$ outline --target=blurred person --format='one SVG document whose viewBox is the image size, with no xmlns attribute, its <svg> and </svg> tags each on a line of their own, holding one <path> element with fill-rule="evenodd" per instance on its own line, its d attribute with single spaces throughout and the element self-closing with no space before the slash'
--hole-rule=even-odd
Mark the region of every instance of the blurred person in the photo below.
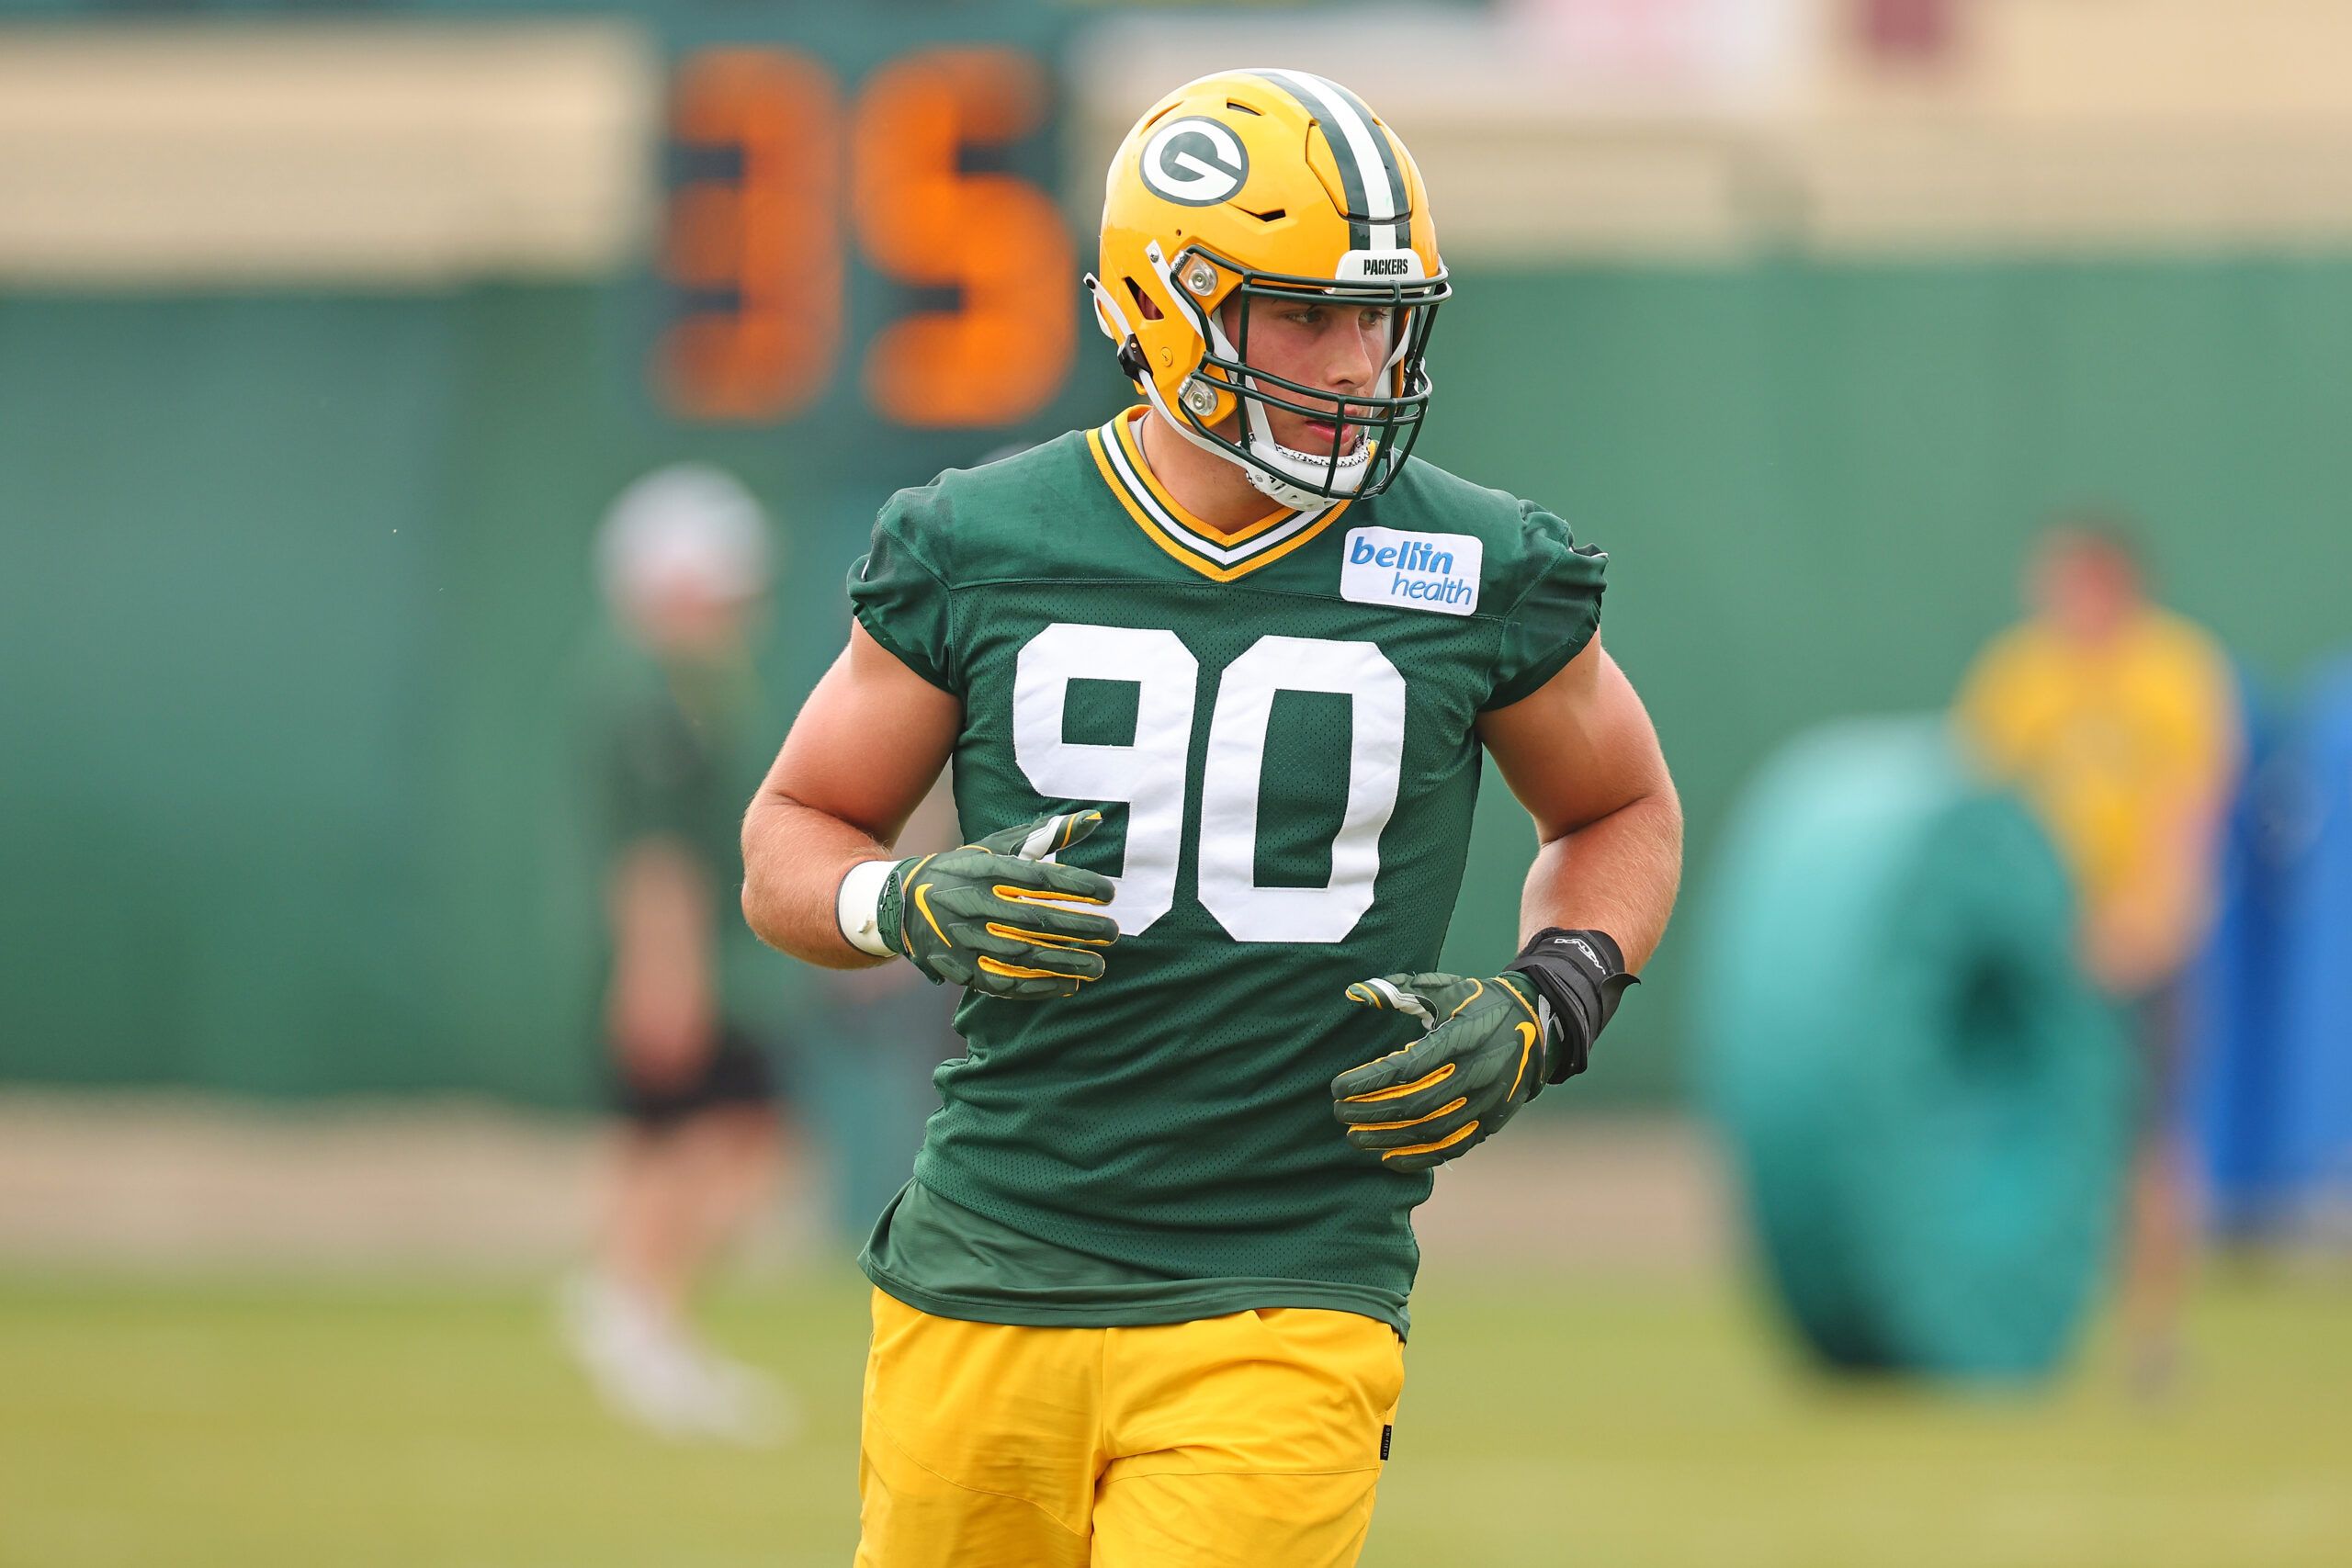
<svg viewBox="0 0 2352 1568">
<path fill-rule="evenodd" d="M 757 719 L 750 638 L 766 605 L 772 542 L 760 505 L 733 478 L 713 468 L 681 464 L 645 476 L 617 498 L 602 525 L 596 559 L 616 637 L 599 650 L 589 752 L 598 797 L 610 954 L 602 1014 L 621 1131 L 609 1174 L 608 1204 L 594 1264 L 566 1287 L 563 1306 L 569 1343 L 612 1407 L 667 1435 L 762 1440 L 782 1436 L 790 1417 L 782 1395 L 763 1376 L 717 1353 L 691 1331 L 688 1310 L 696 1282 L 764 1206 L 780 1160 L 780 1120 L 770 1046 L 729 1005 L 730 935 L 738 931 L 736 845 L 744 741 Z"/>
<path fill-rule="evenodd" d="M 2183 1071 L 2179 979 L 2211 919 L 2219 828 L 2241 745 L 2234 681 L 2226 653 L 2208 632 L 2152 601 L 2139 548 L 2117 520 L 2088 513 L 2062 520 L 2044 533 L 2027 570 L 2028 619 L 1991 641 L 1966 676 L 1956 714 L 1965 745 L 1997 779 L 2016 784 L 2050 829 L 2079 887 L 2081 957 L 2091 978 L 2125 1012 L 2139 1047 L 2143 1084 L 2142 1117 L 2129 1189 L 2121 1263 L 2121 1304 L 2132 1382 L 2145 1393 L 2162 1389 L 2177 1368 L 2178 1320 L 2193 1250 L 2187 1158 L 2179 1122 Z"/>
<path fill-rule="evenodd" d="M 746 919 L 773 945 L 829 968 L 902 962 L 966 991 L 956 1019 L 969 1055 L 946 1066 L 914 1174 L 881 1216 L 860 1261 L 876 1286 L 861 1441 L 861 1565 L 1346 1565 L 1361 1552 L 1397 1409 L 1417 1249 L 1409 1223 L 1442 1164 L 1472 1152 L 1541 1089 L 1573 1076 L 1663 931 L 1679 876 L 1680 812 L 1649 718 L 1597 636 L 1606 558 L 1543 509 L 1407 458 L 1430 393 L 1423 362 L 1431 316 L 1451 292 L 1419 174 L 1397 137 L 1346 88 L 1300 71 L 1204 77 L 1168 96 L 1128 134 L 1108 175 L 1095 312 L 1143 400 L 1103 424 L 895 496 L 852 573 L 849 644 L 797 717 L 744 821 Z M 1523 948 L 1481 976 L 1433 972 L 1464 869 L 1483 747 L 1530 812 L 1541 848 L 1522 892 Z M 910 858 L 894 846 L 952 753 L 963 846 Z M 1538 1316 L 1526 1344 L 1532 1357 L 1555 1353 Z"/>
</svg>

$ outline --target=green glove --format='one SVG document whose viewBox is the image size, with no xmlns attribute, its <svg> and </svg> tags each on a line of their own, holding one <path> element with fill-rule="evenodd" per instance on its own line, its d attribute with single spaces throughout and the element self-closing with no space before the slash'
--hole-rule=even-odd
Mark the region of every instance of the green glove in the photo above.
<svg viewBox="0 0 2352 1568">
<path fill-rule="evenodd" d="M 932 978 L 1005 999 L 1034 1000 L 1069 995 L 1105 972 L 1102 953 L 1119 935 L 1115 919 L 1078 906 L 1102 906 L 1113 897 L 1116 886 L 1107 876 L 1043 859 L 1084 839 L 1102 821 L 1100 811 L 1053 815 L 956 849 L 899 863 L 884 884 L 876 919 L 884 942 Z"/>
<path fill-rule="evenodd" d="M 1369 1008 L 1399 1010 L 1420 1021 L 1429 1031 L 1413 1045 L 1341 1073 L 1331 1083 L 1335 1111 L 1351 1145 L 1377 1155 L 1385 1168 L 1408 1172 L 1425 1170 L 1473 1148 L 1506 1122 L 1546 1082 L 1559 1032 L 1526 976 L 1511 973 L 1481 980 L 1438 972 L 1372 978 L 1348 987 L 1348 999 Z"/>
</svg>

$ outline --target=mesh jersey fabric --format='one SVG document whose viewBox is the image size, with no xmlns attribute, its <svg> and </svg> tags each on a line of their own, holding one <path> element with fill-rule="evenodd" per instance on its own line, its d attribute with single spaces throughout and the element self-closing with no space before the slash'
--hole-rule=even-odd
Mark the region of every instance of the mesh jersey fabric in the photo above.
<svg viewBox="0 0 2352 1568">
<path fill-rule="evenodd" d="M 953 778 L 967 839 L 1056 810 L 1102 806 L 1105 825 L 1065 858 L 1120 879 L 1121 937 L 1103 976 L 1072 998 L 1029 1005 L 967 995 L 956 1018 L 968 1052 L 935 1073 L 943 1107 L 930 1121 L 910 1188 L 882 1218 L 862 1260 L 875 1283 L 933 1314 L 1011 1323 L 1132 1325 L 1265 1306 L 1338 1306 L 1404 1328 L 1417 1253 L 1408 1219 L 1432 1179 L 1386 1170 L 1346 1144 L 1329 1107 L 1331 1077 L 1408 1041 L 1406 1026 L 1348 1005 L 1345 986 L 1369 975 L 1434 967 L 1463 874 L 1480 765 L 1476 716 L 1532 694 L 1586 646 L 1597 629 L 1606 559 L 1542 509 L 1412 460 L 1386 492 L 1312 516 L 1278 513 L 1238 536 L 1210 536 L 1139 472 L 1129 415 L 892 498 L 848 584 L 859 623 L 911 669 L 963 700 Z M 1379 558 L 1382 549 L 1457 586 L 1439 610 Z"/>
</svg>

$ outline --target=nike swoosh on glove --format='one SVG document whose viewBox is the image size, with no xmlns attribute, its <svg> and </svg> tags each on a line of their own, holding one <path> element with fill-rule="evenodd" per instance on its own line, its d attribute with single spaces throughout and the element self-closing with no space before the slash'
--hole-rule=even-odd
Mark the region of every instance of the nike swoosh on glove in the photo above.
<svg viewBox="0 0 2352 1568">
<path fill-rule="evenodd" d="M 1421 1171 L 1460 1156 L 1497 1131 L 1547 1082 L 1550 1055 L 1559 1045 L 1559 1029 L 1532 984 L 1522 976 L 1508 974 L 1479 980 L 1443 973 L 1419 973 L 1371 978 L 1348 987 L 1348 1000 L 1373 1009 L 1403 1012 L 1428 1026 L 1415 1044 L 1341 1073 L 1330 1084 L 1336 1115 L 1351 1145 L 1378 1156 L 1384 1168 L 1408 1172 Z"/>
</svg>

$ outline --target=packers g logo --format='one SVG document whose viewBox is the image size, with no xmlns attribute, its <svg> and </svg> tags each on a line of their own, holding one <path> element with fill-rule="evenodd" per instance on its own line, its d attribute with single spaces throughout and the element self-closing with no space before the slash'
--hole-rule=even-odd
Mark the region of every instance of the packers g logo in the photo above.
<svg viewBox="0 0 2352 1568">
<path fill-rule="evenodd" d="M 1229 126 L 1204 117 L 1184 117 L 1156 130 L 1143 147 L 1139 170 L 1146 186 L 1161 197 L 1187 206 L 1204 207 L 1225 202 L 1242 187 L 1248 174 L 1248 153 Z"/>
</svg>

